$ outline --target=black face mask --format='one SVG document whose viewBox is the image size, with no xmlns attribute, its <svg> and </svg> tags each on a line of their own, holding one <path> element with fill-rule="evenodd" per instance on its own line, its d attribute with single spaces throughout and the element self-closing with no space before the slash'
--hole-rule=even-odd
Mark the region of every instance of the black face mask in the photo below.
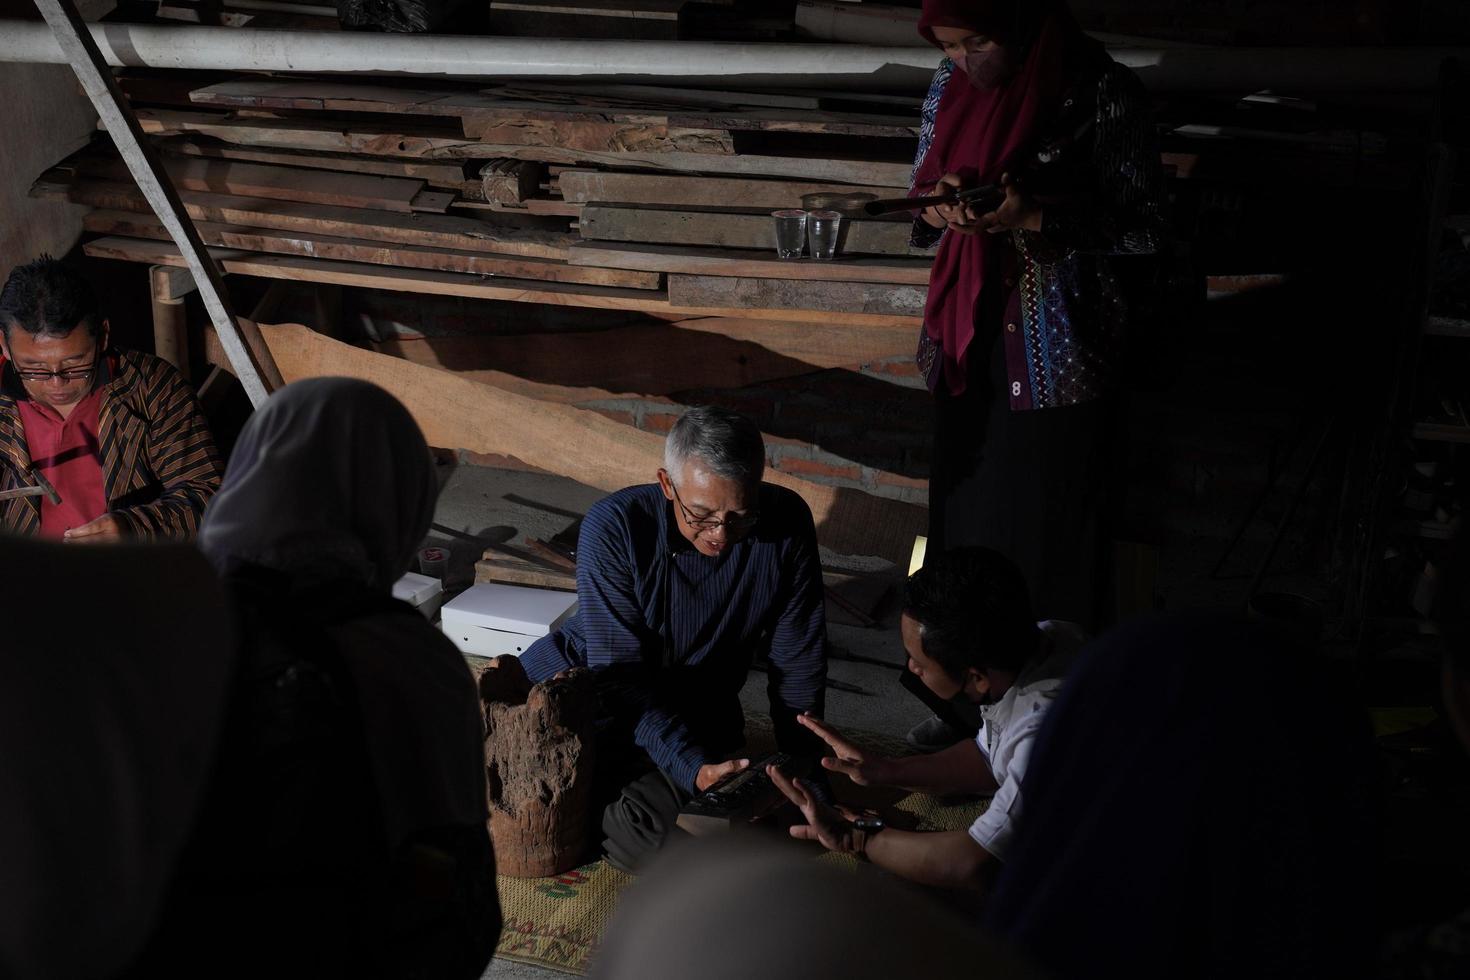
<svg viewBox="0 0 1470 980">
<path fill-rule="evenodd" d="M 1004 46 L 996 45 L 983 52 L 973 52 L 966 54 L 962 60 L 962 66 L 971 85 L 982 91 L 994 90 L 1004 84 L 1014 74 L 1014 66 L 1008 51 Z"/>
</svg>

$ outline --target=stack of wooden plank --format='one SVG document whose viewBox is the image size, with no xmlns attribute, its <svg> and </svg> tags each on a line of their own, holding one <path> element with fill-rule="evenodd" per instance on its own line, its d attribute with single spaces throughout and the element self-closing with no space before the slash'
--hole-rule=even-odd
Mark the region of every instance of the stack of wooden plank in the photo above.
<svg viewBox="0 0 1470 980">
<path fill-rule="evenodd" d="M 207 244 L 221 248 L 225 269 L 249 274 L 684 316 L 712 315 L 817 321 L 843 316 L 856 324 L 913 327 L 922 311 L 929 258 L 908 244 L 908 220 L 848 218 L 839 259 L 827 262 L 777 260 L 770 211 L 827 193 L 855 201 L 906 192 L 918 114 L 911 98 L 817 93 L 708 92 L 648 86 L 533 85 L 413 87 L 390 82 L 232 77 L 222 80 L 136 76 L 123 81 L 144 129 L 152 135 Z M 34 193 L 92 206 L 86 228 L 107 237 L 88 243 L 92 254 L 155 264 L 176 264 L 178 256 L 104 140 L 42 176 Z"/>
</svg>

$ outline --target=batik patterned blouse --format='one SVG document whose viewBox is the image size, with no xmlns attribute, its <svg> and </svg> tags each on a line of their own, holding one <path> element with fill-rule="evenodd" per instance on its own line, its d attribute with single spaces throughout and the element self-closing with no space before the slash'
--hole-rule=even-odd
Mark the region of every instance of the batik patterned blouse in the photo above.
<svg viewBox="0 0 1470 980">
<path fill-rule="evenodd" d="M 1091 401 L 1108 393 L 1117 382 L 1124 329 L 1140 298 L 1130 297 L 1118 272 L 1116 256 L 1158 254 L 1166 238 L 1163 174 L 1148 98 L 1134 73 L 1113 62 L 1101 74 L 1076 86 L 1065 98 L 1058 137 L 1091 112 L 1094 124 L 1065 159 L 1065 202 L 1044 205 L 1041 231 L 1015 230 L 1009 233 L 1015 250 L 1007 256 L 1003 276 L 1004 304 L 982 304 L 986 309 L 1005 310 L 1001 323 L 979 322 L 973 351 L 987 351 L 997 331 L 1002 333 L 1011 410 L 1051 408 Z M 915 174 L 932 144 L 938 103 L 954 67 L 946 58 L 936 73 L 923 105 Z M 943 383 L 938 346 L 921 330 L 918 363 L 932 389 Z M 911 240 L 916 247 L 937 247 L 944 234 L 917 217 Z"/>
</svg>

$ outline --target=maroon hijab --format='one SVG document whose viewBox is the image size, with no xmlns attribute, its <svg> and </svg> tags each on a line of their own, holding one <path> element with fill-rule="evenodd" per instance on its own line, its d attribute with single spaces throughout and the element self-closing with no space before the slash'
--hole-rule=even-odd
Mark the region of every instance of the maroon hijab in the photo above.
<svg viewBox="0 0 1470 980">
<path fill-rule="evenodd" d="M 1039 148 L 1037 142 L 1071 84 L 1107 57 L 1100 44 L 1086 37 L 1061 0 L 924 0 L 918 33 L 936 45 L 933 27 L 947 26 L 987 33 L 1001 43 L 1018 65 L 1008 81 L 986 91 L 972 86 L 962 66 L 957 64 L 940 98 L 932 143 L 914 179 L 913 195 L 927 194 L 943 174 L 957 173 L 971 186 L 999 182 L 1003 173 L 1012 172 Z M 966 356 L 975 335 L 975 310 L 985 282 L 996 274 L 1007 240 L 981 231 L 972 235 L 946 234 L 933 264 L 925 313 L 925 332 L 942 349 L 942 382 L 950 394 L 961 394 L 966 386 Z"/>
</svg>

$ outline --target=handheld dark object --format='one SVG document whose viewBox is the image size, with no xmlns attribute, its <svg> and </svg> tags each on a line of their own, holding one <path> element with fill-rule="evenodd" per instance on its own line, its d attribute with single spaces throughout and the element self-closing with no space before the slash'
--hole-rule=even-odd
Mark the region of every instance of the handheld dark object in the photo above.
<svg viewBox="0 0 1470 980">
<path fill-rule="evenodd" d="M 747 768 L 727 777 L 686 804 L 677 818 L 677 826 L 694 836 L 727 830 L 733 826 L 757 820 L 778 808 L 786 799 L 766 772 L 767 766 L 776 765 L 789 775 L 802 776 L 806 768 L 786 753 L 776 752 L 755 761 Z"/>
<path fill-rule="evenodd" d="M 987 210 L 1004 199 L 1004 189 L 1001 185 L 989 184 L 952 194 L 877 200 L 865 203 L 864 208 L 865 215 L 874 217 L 905 211 L 918 211 L 941 204 L 968 204 L 974 206 L 983 206 Z"/>
</svg>

